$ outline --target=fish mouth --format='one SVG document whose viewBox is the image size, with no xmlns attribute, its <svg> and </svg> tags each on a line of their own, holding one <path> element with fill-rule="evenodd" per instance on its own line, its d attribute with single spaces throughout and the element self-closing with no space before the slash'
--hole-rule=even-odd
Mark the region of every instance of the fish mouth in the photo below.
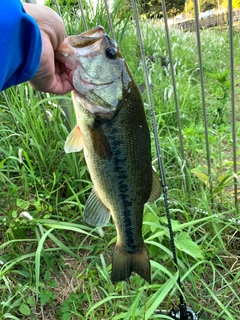
<svg viewBox="0 0 240 320">
<path fill-rule="evenodd" d="M 55 52 L 56 59 L 64 63 L 66 67 L 73 71 L 75 71 L 79 67 L 87 74 L 82 65 L 81 64 L 80 57 L 92 56 L 100 51 L 101 44 L 104 39 L 108 38 L 104 28 L 99 25 L 92 29 L 84 32 L 79 35 L 73 36 L 68 36 L 60 46 Z M 78 79 L 75 79 L 75 81 L 80 81 L 90 89 L 91 87 L 111 84 L 112 82 L 99 83 L 89 82 L 85 79 L 81 77 L 81 73 L 78 72 Z"/>
<path fill-rule="evenodd" d="M 70 70 L 74 71 L 80 64 L 79 57 L 84 56 L 90 55 L 94 52 L 99 51 L 101 44 L 102 40 L 107 36 L 103 27 L 102 26 L 98 26 L 93 29 L 85 31 L 79 35 L 70 36 L 66 37 L 60 47 L 55 51 L 55 55 L 56 59 L 64 63 Z"/>
<path fill-rule="evenodd" d="M 89 64 L 93 62 L 96 56 L 101 55 L 105 47 L 112 47 L 117 48 L 117 45 L 115 41 L 109 38 L 102 26 L 98 26 L 93 29 L 85 31 L 79 35 L 69 36 L 65 39 L 61 46 L 55 51 L 55 55 L 56 59 L 64 63 L 67 68 L 73 71 L 73 85 L 78 96 L 84 102 L 84 106 L 90 113 L 97 114 L 107 114 L 113 111 L 118 103 L 118 97 L 115 101 L 109 102 L 105 100 L 101 93 L 104 88 L 113 84 L 117 80 L 110 77 L 107 80 L 102 77 L 92 77 L 89 70 Z M 96 70 L 97 63 L 93 66 Z M 101 107 L 101 103 L 107 107 Z M 85 63 L 86 61 L 90 61 L 89 63 Z"/>
<path fill-rule="evenodd" d="M 100 38 L 106 35 L 105 30 L 101 25 L 99 25 L 94 28 L 90 30 L 88 30 L 82 33 L 81 36 L 82 37 L 89 37 Z"/>
<path fill-rule="evenodd" d="M 101 45 L 101 40 L 108 36 L 105 32 L 104 28 L 102 26 L 98 26 L 93 29 L 89 30 L 88 30 L 76 36 L 70 36 L 66 38 L 68 46 L 70 46 L 74 51 L 78 50 L 80 52 L 79 55 L 84 56 L 88 54 L 93 51 L 97 50 L 99 48 L 97 47 Z"/>
</svg>

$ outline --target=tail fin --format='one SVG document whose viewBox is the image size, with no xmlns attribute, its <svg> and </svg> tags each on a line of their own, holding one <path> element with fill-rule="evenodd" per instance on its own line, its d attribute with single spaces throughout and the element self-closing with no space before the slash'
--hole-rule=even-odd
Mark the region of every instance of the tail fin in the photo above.
<svg viewBox="0 0 240 320">
<path fill-rule="evenodd" d="M 132 272 L 138 273 L 141 277 L 150 283 L 151 282 L 150 267 L 150 263 L 147 250 L 144 244 L 138 251 L 134 253 L 130 253 L 125 250 L 120 246 L 116 245 L 113 253 L 112 266 L 112 270 L 111 279 L 113 283 L 120 281 L 123 281 L 129 278 Z"/>
</svg>

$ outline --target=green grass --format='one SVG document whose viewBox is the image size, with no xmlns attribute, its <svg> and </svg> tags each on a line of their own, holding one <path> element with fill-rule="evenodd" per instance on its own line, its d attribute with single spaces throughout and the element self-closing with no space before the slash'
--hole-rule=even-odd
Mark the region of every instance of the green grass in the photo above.
<svg viewBox="0 0 240 320">
<path fill-rule="evenodd" d="M 171 319 L 167 316 L 153 313 L 157 309 L 169 310 L 179 305 L 177 277 L 181 275 L 185 302 L 201 315 L 199 319 L 240 319 L 239 283 L 240 279 L 239 245 L 240 241 L 239 223 L 240 219 L 234 207 L 233 189 L 231 120 L 229 74 L 229 39 L 227 30 L 205 30 L 201 32 L 206 97 L 212 170 L 213 194 L 213 206 L 211 205 L 207 167 L 200 85 L 195 34 L 171 30 L 170 34 L 180 110 L 186 160 L 184 165 L 181 154 L 170 71 L 169 66 L 162 67 L 159 56 L 168 56 L 163 26 L 142 22 L 143 37 L 155 109 L 170 204 L 170 209 L 180 269 L 176 271 L 173 263 L 164 204 L 162 196 L 155 204 L 146 205 L 143 228 L 144 238 L 149 250 L 152 268 L 152 284 L 148 284 L 138 276 L 132 276 L 129 283 L 124 282 L 113 285 L 110 280 L 112 250 L 116 239 L 115 226 L 111 223 L 104 227 L 104 238 L 100 236 L 101 230 L 91 228 L 82 222 L 81 214 L 92 186 L 82 153 L 76 154 L 65 154 L 63 148 L 65 138 L 75 123 L 70 96 L 53 96 L 37 93 L 26 84 L 6 90 L 0 97 L 1 124 L 0 131 L 0 174 L 1 188 L 0 231 L 0 319 L 89 319 L 93 320 L 108 319 Z M 113 22 L 115 35 L 138 84 L 144 84 L 143 71 L 136 31 L 131 20 L 120 21 L 115 18 Z M 83 32 L 82 21 L 65 13 L 68 34 Z M 240 59 L 237 53 L 240 37 L 237 29 L 234 34 L 236 74 L 235 79 L 238 85 L 240 73 Z M 87 17 L 89 25 L 101 24 L 107 26 L 106 17 L 101 10 L 93 18 Z M 146 91 L 142 94 L 146 109 L 147 118 L 151 128 L 151 120 Z M 154 140 L 152 135 L 153 164 L 157 167 Z M 239 147 L 239 113 L 237 113 L 237 144 Z M 185 191 L 185 178 L 189 179 L 190 191 Z M 239 88 L 236 84 L 236 103 L 239 99 Z M 23 212 L 28 212 L 33 219 L 25 218 Z M 182 169 L 187 166 L 187 178 Z M 116 8 L 113 15 L 117 17 Z"/>
</svg>

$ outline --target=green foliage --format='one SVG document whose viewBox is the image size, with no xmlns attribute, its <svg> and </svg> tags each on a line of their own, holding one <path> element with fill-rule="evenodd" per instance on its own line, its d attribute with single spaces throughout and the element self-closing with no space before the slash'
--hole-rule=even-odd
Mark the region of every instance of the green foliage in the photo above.
<svg viewBox="0 0 240 320">
<path fill-rule="evenodd" d="M 211 92 L 216 99 L 217 100 L 214 104 L 214 111 L 216 119 L 215 118 L 214 123 L 218 125 L 222 124 L 227 120 L 225 119 L 224 118 L 226 113 L 224 109 L 226 108 L 230 98 L 230 85 L 229 78 L 230 70 L 228 69 L 222 72 L 220 71 L 213 73 L 206 72 L 206 75 L 215 80 L 216 80 L 216 84 L 212 87 Z"/>
<path fill-rule="evenodd" d="M 148 18 L 159 18 L 163 17 L 162 1 L 160 0 L 149 0 L 151 1 L 143 0 L 139 0 L 139 8 L 141 12 L 146 14 Z M 179 13 L 183 11 L 185 4 L 185 0 L 177 0 L 171 1 L 167 0 L 166 3 L 166 9 L 169 17 L 175 16 Z"/>
<path fill-rule="evenodd" d="M 207 11 L 208 10 L 212 10 L 210 9 L 216 8 L 217 4 L 215 0 L 204 0 L 199 3 L 200 7 L 200 11 L 203 12 Z"/>
<path fill-rule="evenodd" d="M 75 9 L 79 8 L 79 5 L 78 0 L 58 0 L 57 2 L 59 6 L 63 7 L 67 7 L 69 9 L 71 7 L 75 7 Z M 55 5 L 55 1 L 53 0 L 47 0 L 45 3 L 45 5 L 52 7 Z M 87 2 L 85 1 L 81 1 L 84 7 L 85 8 L 86 8 Z"/>
<path fill-rule="evenodd" d="M 83 318 L 84 316 L 85 315 L 81 313 L 81 305 L 85 302 L 87 301 L 87 297 L 84 293 L 80 292 L 72 292 L 68 298 L 63 302 L 60 308 L 58 313 L 61 319 L 64 320 L 71 320 L 73 315 L 77 313 L 79 318 L 80 314 Z"/>
<path fill-rule="evenodd" d="M 94 3 L 89 0 L 81 1 L 83 12 L 84 10 L 84 18 L 80 12 L 78 0 L 64 0 L 59 3 L 59 7 L 62 14 L 62 18 L 65 24 L 68 35 L 79 34 L 85 30 L 85 25 L 84 20 L 85 20 L 89 29 L 93 28 L 97 25 L 102 25 L 107 33 L 110 34 L 111 30 L 110 29 L 104 1 L 105 0 L 99 0 Z M 126 35 L 126 31 L 133 15 L 132 12 L 132 8 L 128 1 L 124 2 L 121 0 L 115 0 L 112 5 L 109 9 L 111 12 L 111 17 L 112 25 L 114 32 L 114 36 L 120 46 Z M 57 10 L 56 6 L 52 4 L 54 0 L 50 0 L 46 4 L 53 8 L 53 9 Z"/>
<path fill-rule="evenodd" d="M 191 170 L 192 173 L 197 176 L 200 181 L 205 184 L 207 188 L 210 188 L 210 184 L 212 186 L 213 190 L 213 195 L 218 199 L 219 203 L 223 203 L 228 200 L 229 196 L 232 197 L 233 195 L 233 190 L 231 190 L 234 180 L 234 176 L 231 169 L 230 169 L 233 165 L 233 161 L 222 163 L 221 169 L 219 172 L 219 169 L 212 168 L 212 177 L 209 177 L 208 172 L 208 168 L 205 166 L 202 167 L 200 166 Z M 240 165 L 239 161 L 237 164 Z"/>
</svg>

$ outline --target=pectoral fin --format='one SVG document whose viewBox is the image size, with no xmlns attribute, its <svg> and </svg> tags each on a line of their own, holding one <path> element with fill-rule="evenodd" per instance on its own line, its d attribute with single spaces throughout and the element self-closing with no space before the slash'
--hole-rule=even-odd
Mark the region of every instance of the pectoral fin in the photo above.
<svg viewBox="0 0 240 320">
<path fill-rule="evenodd" d="M 94 125 L 96 126 L 92 127 L 90 131 L 92 143 L 93 143 L 93 147 L 96 153 L 97 154 L 102 158 L 108 160 L 110 160 L 112 157 L 112 153 L 111 148 L 109 144 L 108 140 L 103 131 L 100 125 Z"/>
<path fill-rule="evenodd" d="M 77 124 L 68 136 L 65 143 L 64 149 L 66 153 L 77 152 L 81 151 L 83 148 L 83 139 L 81 131 L 79 126 Z"/>
<path fill-rule="evenodd" d="M 161 188 L 162 190 L 160 182 L 155 172 L 152 169 L 152 190 L 150 196 L 148 200 L 148 202 L 152 202 L 156 200 L 160 197 L 161 193 Z"/>
<path fill-rule="evenodd" d="M 110 219 L 110 213 L 109 211 L 104 205 L 99 198 L 94 189 L 93 189 L 88 199 L 87 200 L 83 214 L 83 218 L 86 223 L 93 226 L 102 226 L 106 224 Z"/>
</svg>

